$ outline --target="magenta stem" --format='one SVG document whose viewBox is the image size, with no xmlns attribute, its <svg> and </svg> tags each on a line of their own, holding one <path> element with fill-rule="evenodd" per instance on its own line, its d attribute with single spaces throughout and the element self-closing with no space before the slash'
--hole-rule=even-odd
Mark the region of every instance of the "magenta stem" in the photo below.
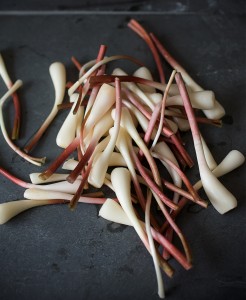
<svg viewBox="0 0 246 300">
<path fill-rule="evenodd" d="M 68 157 L 71 153 L 75 151 L 79 144 L 79 137 L 76 137 L 70 144 L 67 148 L 63 150 L 63 151 L 53 162 L 47 169 L 46 171 L 45 171 L 41 174 L 38 176 L 43 180 L 45 180 L 49 178 L 57 169 Z"/>
<path fill-rule="evenodd" d="M 131 20 L 128 24 L 128 27 L 132 29 L 135 32 L 146 42 L 151 51 L 157 67 L 159 74 L 161 83 L 165 83 L 165 77 L 161 61 L 160 57 L 156 48 L 148 33 L 147 32 L 136 20 L 132 19 Z"/>
</svg>

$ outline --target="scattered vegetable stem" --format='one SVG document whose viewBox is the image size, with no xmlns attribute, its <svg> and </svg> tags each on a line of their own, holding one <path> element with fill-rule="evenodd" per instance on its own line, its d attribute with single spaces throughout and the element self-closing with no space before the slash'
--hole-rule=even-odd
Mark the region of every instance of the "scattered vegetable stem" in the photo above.
<svg viewBox="0 0 246 300">
<path fill-rule="evenodd" d="M 13 140 L 17 140 L 19 137 L 20 132 L 21 114 L 21 107 L 19 97 L 16 91 L 12 95 L 14 106 L 15 112 L 13 129 L 12 130 L 12 138 Z M 13 84 L 10 78 L 2 56 L 0 52 L 0 75 L 5 83 L 8 89 L 12 89 L 10 88 L 14 85 Z"/>
</svg>

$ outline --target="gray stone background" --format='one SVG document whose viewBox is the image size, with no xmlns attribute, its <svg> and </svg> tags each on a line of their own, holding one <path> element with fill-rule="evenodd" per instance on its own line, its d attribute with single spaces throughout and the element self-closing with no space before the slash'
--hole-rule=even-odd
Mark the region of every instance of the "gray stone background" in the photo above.
<svg viewBox="0 0 246 300">
<path fill-rule="evenodd" d="M 126 24 L 130 17 L 136 18 L 148 29 L 156 33 L 174 55 L 201 85 L 214 91 L 226 110 L 227 116 L 221 129 L 200 126 L 217 161 L 221 161 L 230 150 L 237 149 L 245 154 L 245 52 L 245 1 L 200 1 L 68 1 L 12 1 L 0 0 L 0 49 L 13 80 L 20 78 L 25 82 L 20 92 L 23 122 L 20 139 L 17 144 L 22 147 L 41 124 L 53 104 L 54 93 L 48 70 L 50 63 L 61 60 L 67 67 L 68 79 L 75 80 L 77 73 L 69 58 L 74 54 L 82 63 L 96 56 L 99 45 L 103 43 L 108 44 L 108 55 L 121 53 L 137 56 L 156 72 L 152 58 L 145 44 L 127 28 Z M 35 208 L 22 214 L 0 228 L 0 299 L 39 299 L 94 299 L 157 299 L 155 274 L 151 258 L 142 245 L 132 228 L 115 225 L 97 217 L 98 207 L 81 204 L 72 214 L 65 205 Z M 194 268 L 187 272 L 171 260 L 176 270 L 174 278 L 169 279 L 163 274 L 168 300 L 221 299 L 245 299 L 245 166 L 222 178 L 222 182 L 234 193 L 238 200 L 238 208 L 222 217 L 210 206 L 205 210 L 199 210 L 193 206 L 188 206 L 177 221 L 190 243 L 194 259 Z M 28 180 L 28 174 L 40 170 L 25 162 L 10 151 L 0 136 L 0 165 L 24 180 Z M 55 143 L 55 137 L 67 113 L 62 111 L 45 136 L 41 145 L 32 151 L 35 156 L 47 155 L 48 163 L 60 152 Z M 0 176 L 1 202 L 22 199 L 24 190 Z M 13 110 L 10 100 L 4 109 L 7 126 L 10 128 Z M 120 63 L 129 73 L 134 67 L 128 63 Z M 192 182 L 196 181 L 198 174 L 196 168 L 191 175 Z M 0 80 L 0 94 L 4 93 L 5 87 Z M 184 139 L 190 142 L 190 136 L 185 134 Z"/>
</svg>

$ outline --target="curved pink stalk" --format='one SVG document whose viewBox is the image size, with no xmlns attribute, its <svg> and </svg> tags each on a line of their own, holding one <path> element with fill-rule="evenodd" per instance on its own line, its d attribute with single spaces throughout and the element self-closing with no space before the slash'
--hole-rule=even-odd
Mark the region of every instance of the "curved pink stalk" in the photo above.
<svg viewBox="0 0 246 300">
<path fill-rule="evenodd" d="M 191 263 L 187 261 L 186 257 L 166 238 L 163 235 L 157 231 L 155 229 L 151 228 L 151 232 L 153 236 L 154 239 L 168 251 L 183 267 L 187 270 L 188 270 L 192 267 Z"/>
<path fill-rule="evenodd" d="M 129 29 L 130 28 L 140 36 L 147 44 L 151 51 L 155 61 L 159 74 L 161 83 L 165 83 L 165 76 L 163 70 L 163 68 L 161 62 L 160 57 L 156 48 L 148 33 L 146 31 L 136 20 L 132 19 L 131 20 L 128 24 Z"/>
<path fill-rule="evenodd" d="M 155 193 L 153 193 L 161 210 L 169 223 L 172 227 L 179 237 L 181 241 L 186 254 L 186 256 L 189 262 L 191 261 L 191 255 L 189 247 L 185 237 L 168 212 L 164 204 L 162 203 L 164 203 L 172 209 L 174 209 L 174 210 L 178 208 L 178 206 L 165 196 L 159 188 L 152 180 L 149 175 L 141 164 L 137 156 L 133 150 L 131 150 L 131 152 L 137 167 L 140 173 L 146 182 L 153 191 Z"/>
<path fill-rule="evenodd" d="M 49 178 L 57 169 L 68 157 L 71 153 L 75 151 L 79 144 L 79 137 L 76 137 L 70 145 L 65 149 L 62 152 L 53 162 L 46 170 L 39 175 L 39 177 L 43 180 L 45 180 Z"/>
<path fill-rule="evenodd" d="M 3 106 L 5 102 L 11 94 L 15 91 L 22 85 L 22 81 L 21 80 L 17 80 L 14 84 L 3 96 L 0 100 L 0 127 L 5 140 L 11 149 L 17 153 L 20 156 L 26 160 L 31 163 L 39 166 L 43 164 L 45 161 L 45 157 L 43 158 L 38 158 L 30 156 L 22 151 L 20 148 L 15 145 L 9 137 L 6 129 L 3 114 Z"/>
<path fill-rule="evenodd" d="M 172 209 L 176 210 L 179 207 L 169 199 L 164 194 L 161 190 L 159 186 L 151 179 L 149 175 L 144 168 L 138 158 L 133 149 L 131 147 L 131 154 L 138 169 L 141 175 L 149 186 L 160 198 L 164 203 Z"/>
<path fill-rule="evenodd" d="M 86 170 L 83 174 L 83 176 L 80 184 L 78 189 L 71 200 L 69 204 L 70 209 L 72 209 L 73 210 L 76 206 L 83 191 L 84 187 L 87 182 L 88 178 L 89 175 L 91 170 L 92 164 L 93 161 L 91 160 L 88 165 Z"/>
<path fill-rule="evenodd" d="M 71 60 L 78 70 L 79 71 L 82 67 L 82 66 L 78 60 L 73 56 L 72 55 Z"/>
<path fill-rule="evenodd" d="M 163 126 L 163 134 L 171 139 L 172 142 L 176 147 L 183 159 L 189 167 L 192 167 L 194 163 L 193 162 L 191 158 L 180 142 L 176 135 L 169 129 L 165 126 Z M 130 102 L 139 109 L 144 116 L 150 120 L 151 118 L 151 113 L 148 111 L 143 107 L 132 93 L 126 89 L 123 89 L 123 90 L 126 94 Z"/>
<path fill-rule="evenodd" d="M 155 127 L 156 122 L 159 116 L 161 105 L 162 104 L 157 104 L 155 107 L 148 124 L 148 127 L 145 133 L 144 138 L 144 142 L 146 143 L 147 147 L 149 143 L 154 129 Z M 139 157 L 142 157 L 143 155 L 143 153 L 140 148 L 139 155 Z"/>
<path fill-rule="evenodd" d="M 97 145 L 97 141 L 94 139 L 93 139 L 83 155 L 82 156 L 77 165 L 67 178 L 67 180 L 68 182 L 73 183 L 79 175 L 84 168 L 87 163 L 93 154 L 96 146 Z"/>
<path fill-rule="evenodd" d="M 116 56 L 107 57 L 98 62 L 89 69 L 84 75 L 79 78 L 79 80 L 74 83 L 72 87 L 69 88 L 68 92 L 69 96 L 74 93 L 81 84 L 95 71 L 100 67 L 105 64 L 111 61 L 122 59 L 130 60 L 139 65 L 143 65 L 141 62 L 133 57 L 125 55 L 114 55 Z"/>
<path fill-rule="evenodd" d="M 194 146 L 196 154 L 199 170 L 204 189 L 209 199 L 215 208 L 219 213 L 223 214 L 237 206 L 237 200 L 225 187 L 216 177 L 209 168 L 205 157 L 202 142 L 200 133 L 195 117 L 193 109 L 191 105 L 188 93 L 181 75 L 180 73 L 177 73 L 175 77 L 178 86 L 180 91 L 181 96 L 183 100 L 185 109 L 188 117 L 192 134 Z"/>
<path fill-rule="evenodd" d="M 56 115 L 57 115 L 58 111 L 57 105 L 61 104 L 63 100 L 65 92 L 66 78 L 66 72 L 65 68 L 63 64 L 58 62 L 54 62 L 56 63 L 51 64 L 49 69 L 51 78 L 54 86 L 55 92 L 55 98 L 54 103 L 52 109 L 41 126 L 36 133 L 29 142 L 24 148 L 25 152 L 30 152 L 33 148 L 36 145 L 43 135 L 52 122 Z"/>
<path fill-rule="evenodd" d="M 15 112 L 13 129 L 12 130 L 12 139 L 15 140 L 19 138 L 20 127 L 21 117 L 21 110 L 20 101 L 17 92 L 12 93 L 12 97 L 14 105 Z M 0 75 L 8 89 L 12 89 L 11 88 L 13 85 L 13 83 L 9 76 L 8 72 L 1 54 L 0 55 Z"/>
<path fill-rule="evenodd" d="M 158 49 L 160 53 L 167 62 L 175 69 L 182 74 L 183 77 L 187 85 L 190 86 L 193 91 L 203 91 L 203 88 L 195 82 L 187 72 L 174 58 L 165 48 L 162 44 L 153 33 L 150 33 L 150 36 L 153 41 L 155 45 Z M 211 110 L 203 110 L 204 114 L 209 118 L 214 119 L 214 118 L 218 119 L 224 116 L 225 112 L 225 111 L 221 104 L 216 100 L 215 101 L 214 108 Z"/>
<path fill-rule="evenodd" d="M 84 86 L 85 87 L 80 86 L 80 95 L 74 108 L 73 113 L 76 114 L 78 110 L 80 105 L 81 105 L 83 100 L 88 93 L 88 92 L 90 88 L 90 83 L 91 82 L 87 81 Z M 107 46 L 103 45 L 101 45 L 99 49 L 98 55 L 96 61 L 96 63 L 102 60 L 106 52 L 107 48 Z M 96 73 L 95 72 L 90 75 L 91 76 L 92 76 Z M 101 74 L 99 69 L 98 73 Z M 80 66 L 80 70 L 82 67 L 83 66 Z M 104 70 L 104 69 L 105 68 L 101 69 Z M 83 94 L 82 92 L 83 90 Z"/>
<path fill-rule="evenodd" d="M 192 196 L 192 201 L 206 208 L 208 204 L 208 203 L 201 199 L 200 197 L 190 182 L 187 177 L 177 165 L 170 160 L 163 156 L 162 156 L 159 154 L 152 152 L 152 155 L 157 158 L 166 162 L 169 166 L 175 170 L 182 179 L 187 188 Z"/>
</svg>

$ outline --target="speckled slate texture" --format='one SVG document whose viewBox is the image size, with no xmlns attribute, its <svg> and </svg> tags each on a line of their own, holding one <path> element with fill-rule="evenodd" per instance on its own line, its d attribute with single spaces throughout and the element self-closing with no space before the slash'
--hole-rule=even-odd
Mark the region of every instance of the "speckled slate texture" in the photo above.
<svg viewBox="0 0 246 300">
<path fill-rule="evenodd" d="M 157 299 L 154 269 L 151 259 L 139 240 L 132 228 L 115 225 L 97 217 L 98 208 L 91 205 L 79 205 L 76 211 L 71 213 L 66 206 L 59 205 L 33 209 L 20 215 L 7 224 L 0 227 L 0 298 L 4 300 L 21 299 L 34 299 L 38 300 L 51 299 L 109 299 L 137 299 L 142 300 Z M 18 145 L 23 146 L 30 135 L 34 133 L 50 110 L 54 95 L 48 71 L 49 65 L 56 60 L 66 63 L 69 79 L 76 79 L 76 72 L 70 61 L 70 56 L 74 55 L 83 62 L 95 56 L 101 43 L 108 44 L 108 55 L 122 53 L 137 56 L 150 67 L 154 66 L 152 58 L 143 42 L 125 26 L 130 15 L 105 15 L 89 14 L 65 15 L 0 16 L 0 31 L 1 49 L 12 79 L 22 78 L 24 85 L 20 92 L 23 118 L 22 137 Z M 204 126 L 200 127 L 219 163 L 229 151 L 235 148 L 245 153 L 245 39 L 244 31 L 245 25 L 243 14 L 206 14 L 176 14 L 153 16 L 135 16 L 143 25 L 155 32 L 177 58 L 204 87 L 215 91 L 217 97 L 225 107 L 228 114 L 222 129 L 213 129 Z M 222 178 L 223 183 L 235 194 L 239 201 L 238 208 L 224 216 L 220 216 L 211 206 L 206 210 L 198 210 L 193 207 L 186 207 L 178 222 L 189 240 L 194 259 L 194 268 L 187 272 L 172 262 L 177 271 L 172 281 L 164 276 L 167 296 L 168 300 L 245 299 L 245 166 Z M 28 180 L 28 174 L 39 169 L 25 162 L 10 151 L 1 137 L 0 164 L 24 180 Z M 45 136 L 41 145 L 33 151 L 33 155 L 47 155 L 48 161 L 52 160 L 59 151 L 55 144 L 55 136 L 67 113 L 62 112 Z M 1 202 L 23 198 L 23 189 L 15 186 L 4 178 L 0 177 Z M 6 120 L 9 128 L 12 108 L 9 101 L 5 108 Z M 130 72 L 133 68 L 132 64 L 123 62 L 120 65 Z M 1 82 L 0 87 L 1 95 L 5 89 Z M 197 172 L 192 179 L 196 181 Z"/>
<path fill-rule="evenodd" d="M 245 13 L 245 0 L 239 0 L 235 1 L 231 0 L 182 0 L 178 1 L 168 0 L 114 0 L 72 0 L 68 2 L 67 0 L 55 0 L 51 1 L 47 0 L 25 0 L 21 1 L 15 0 L 1 0 L 0 5 L 0 10 L 5 11 L 66 11 L 64 12 L 73 11 L 81 11 L 112 12 L 119 11 L 129 13 L 138 13 L 147 12 L 151 13 L 159 11 L 166 13 L 175 13 L 179 14 L 190 13 L 213 13 L 218 12 L 231 14 L 232 13 L 241 14 Z"/>
</svg>

